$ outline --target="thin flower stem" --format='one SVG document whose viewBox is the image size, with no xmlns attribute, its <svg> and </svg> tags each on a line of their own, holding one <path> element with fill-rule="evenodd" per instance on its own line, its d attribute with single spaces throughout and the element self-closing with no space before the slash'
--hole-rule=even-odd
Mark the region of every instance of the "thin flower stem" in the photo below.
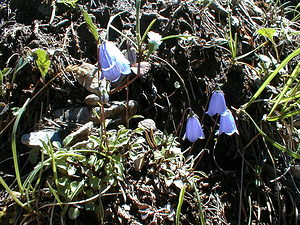
<svg viewBox="0 0 300 225">
<path fill-rule="evenodd" d="M 178 77 L 183 87 L 183 88 L 185 91 L 187 97 L 188 103 L 188 107 L 191 107 L 191 102 L 188 91 L 186 87 L 185 83 L 183 79 L 177 71 L 170 63 L 163 59 L 159 57 L 156 56 L 154 57 L 165 63 L 173 70 Z"/>
<path fill-rule="evenodd" d="M 105 140 L 104 140 L 106 144 L 106 147 L 108 147 L 108 141 L 106 132 L 105 119 L 104 104 L 101 104 L 101 114 L 102 114 L 100 118 L 101 122 L 100 120 L 101 124 L 100 122 L 101 126 L 101 138 L 102 140 L 104 135 Z"/>
<path fill-rule="evenodd" d="M 207 149 L 207 148 L 209 141 L 211 138 L 213 134 L 213 132 L 210 132 L 210 134 L 208 138 L 204 148 L 202 149 Z M 194 165 L 194 169 L 195 167 L 196 169 L 199 164 L 203 156 L 204 155 L 200 155 L 202 156 L 197 159 L 196 160 L 196 164 Z M 213 126 L 212 131 L 215 130 L 216 125 L 219 118 L 219 115 L 218 115 L 216 120 L 215 121 L 215 122 Z"/>
<path fill-rule="evenodd" d="M 129 84 L 129 78 L 127 75 L 126 80 L 126 119 L 125 117 L 127 128 L 129 128 L 129 87 L 128 82 Z"/>
<path fill-rule="evenodd" d="M 101 109 L 101 113 L 102 115 L 100 117 L 100 123 L 101 135 L 101 139 L 102 139 L 104 135 L 105 138 L 105 142 L 107 147 L 108 145 L 108 141 L 106 137 L 106 133 L 105 118 L 104 109 L 104 105 L 102 102 L 100 105 Z M 101 76 L 100 75 L 101 67 L 99 61 L 98 64 L 98 69 L 97 73 L 98 79 L 98 89 L 100 86 L 100 80 Z M 100 51 L 98 49 L 100 44 L 98 40 L 97 47 L 97 58 L 100 59 Z"/>
<path fill-rule="evenodd" d="M 183 125 L 183 121 L 185 118 L 185 116 L 188 110 L 192 110 L 191 109 L 189 106 L 184 112 L 180 122 L 175 133 L 175 136 L 181 136 L 182 129 Z"/>
<path fill-rule="evenodd" d="M 141 0 L 136 0 L 136 32 L 137 44 L 140 49 L 141 41 L 140 25 L 140 14 Z"/>
<path fill-rule="evenodd" d="M 189 151 L 187 155 L 188 156 L 191 154 L 192 150 L 194 147 L 196 142 L 193 142 L 192 146 L 191 146 Z"/>
</svg>

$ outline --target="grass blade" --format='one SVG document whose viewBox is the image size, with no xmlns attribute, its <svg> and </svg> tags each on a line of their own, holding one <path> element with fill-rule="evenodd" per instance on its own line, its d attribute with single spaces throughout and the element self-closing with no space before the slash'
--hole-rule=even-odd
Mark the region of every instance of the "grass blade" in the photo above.
<svg viewBox="0 0 300 225">
<path fill-rule="evenodd" d="M 183 202 L 186 188 L 186 186 L 184 185 L 180 192 L 179 199 L 177 207 L 176 214 L 175 225 L 180 225 L 180 215 Z"/>
<path fill-rule="evenodd" d="M 300 155 L 288 149 L 287 149 L 283 146 L 277 142 L 275 141 L 265 134 L 255 122 L 249 114 L 245 111 L 243 111 L 249 118 L 252 122 L 260 134 L 269 142 L 275 147 L 280 150 L 290 155 L 296 159 L 300 159 Z"/>
<path fill-rule="evenodd" d="M 13 159 L 15 172 L 18 185 L 20 193 L 23 194 L 24 194 L 24 188 L 22 184 L 19 168 L 17 151 L 16 144 L 16 135 L 19 122 L 21 117 L 30 101 L 30 99 L 27 99 L 23 106 L 19 109 L 18 114 L 14 123 L 12 134 L 12 145 L 11 143 Z"/>
<path fill-rule="evenodd" d="M 289 88 L 294 81 L 297 77 L 299 75 L 300 69 L 300 62 L 298 62 L 297 66 L 296 66 L 287 82 L 284 87 L 282 91 L 280 93 L 275 103 L 269 113 L 267 117 L 267 120 L 269 116 L 270 117 L 278 105 L 280 101 L 281 101 L 283 97 L 289 89 Z"/>
<path fill-rule="evenodd" d="M 300 54 L 300 48 L 298 48 L 284 59 L 281 63 L 275 70 L 274 72 L 270 74 L 261 86 L 253 96 L 248 103 L 247 103 L 241 108 L 244 110 L 248 108 L 253 102 L 263 91 L 266 87 L 272 80 L 283 67 L 286 66 L 289 61 L 296 56 Z"/>
</svg>

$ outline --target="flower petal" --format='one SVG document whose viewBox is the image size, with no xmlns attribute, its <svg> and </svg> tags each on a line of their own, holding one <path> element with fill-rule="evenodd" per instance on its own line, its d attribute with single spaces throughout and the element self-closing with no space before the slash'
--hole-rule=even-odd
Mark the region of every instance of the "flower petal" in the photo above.
<svg viewBox="0 0 300 225">
<path fill-rule="evenodd" d="M 235 121 L 231 112 L 228 108 L 221 116 L 220 118 L 220 122 L 219 135 L 223 133 L 228 134 L 226 135 L 231 135 L 235 133 L 239 134 L 238 130 L 237 129 Z"/>
<path fill-rule="evenodd" d="M 98 49 L 99 53 L 99 62 L 102 69 L 102 74 L 101 78 L 105 77 L 107 79 L 113 82 L 118 80 L 120 78 L 121 74 L 131 74 L 130 63 L 125 57 L 122 53 L 115 45 L 113 42 L 111 42 L 107 41 L 102 43 Z"/>
<path fill-rule="evenodd" d="M 214 91 L 212 94 L 211 98 L 209 102 L 209 107 L 207 113 L 208 115 L 212 117 L 213 116 L 216 114 L 218 114 L 220 115 L 225 112 L 227 108 L 226 105 L 225 99 L 224 97 L 224 93 L 221 91 Z"/>
<path fill-rule="evenodd" d="M 103 69 L 102 71 L 101 78 L 105 77 L 108 80 L 112 82 L 113 82 L 117 81 L 120 77 L 121 76 L 121 72 L 115 67 L 111 68 L 109 70 L 105 70 Z"/>
<path fill-rule="evenodd" d="M 198 139 L 204 139 L 205 137 L 202 127 L 196 115 L 195 115 L 188 117 L 186 127 L 186 132 L 184 136 L 184 138 L 187 138 L 190 142 L 194 142 Z"/>
</svg>

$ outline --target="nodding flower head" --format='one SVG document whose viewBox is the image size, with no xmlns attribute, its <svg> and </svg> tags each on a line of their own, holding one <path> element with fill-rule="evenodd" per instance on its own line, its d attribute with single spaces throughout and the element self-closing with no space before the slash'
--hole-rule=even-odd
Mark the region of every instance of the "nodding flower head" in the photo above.
<svg viewBox="0 0 300 225">
<path fill-rule="evenodd" d="M 220 115 L 225 112 L 227 108 L 226 105 L 225 99 L 224 97 L 224 93 L 221 91 L 214 91 L 212 94 L 212 95 L 209 102 L 209 107 L 207 113 L 210 116 L 215 116 L 213 115 L 218 114 Z"/>
<path fill-rule="evenodd" d="M 226 135 L 231 135 L 235 133 L 239 134 L 238 130 L 237 129 L 235 121 L 231 112 L 229 109 L 225 109 L 227 110 L 222 114 L 221 115 L 220 120 L 219 135 L 223 133 L 228 134 Z"/>
<path fill-rule="evenodd" d="M 196 139 L 204 139 L 205 137 L 202 127 L 198 119 L 198 117 L 196 114 L 192 113 L 191 113 L 188 118 L 187 120 L 186 127 L 186 132 L 184 136 L 184 140 L 185 139 L 187 138 L 190 142 L 194 142 L 198 140 Z"/>
<path fill-rule="evenodd" d="M 113 42 L 108 41 L 104 41 L 98 48 L 99 54 L 99 62 L 102 70 L 101 79 L 105 78 L 110 81 L 113 82 L 117 81 L 120 78 L 121 74 L 131 74 L 130 63 L 116 46 Z"/>
</svg>

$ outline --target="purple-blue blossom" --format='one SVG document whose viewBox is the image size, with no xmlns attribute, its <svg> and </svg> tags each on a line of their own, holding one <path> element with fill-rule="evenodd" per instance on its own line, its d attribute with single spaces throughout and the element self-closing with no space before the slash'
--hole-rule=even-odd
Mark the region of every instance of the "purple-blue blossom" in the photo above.
<svg viewBox="0 0 300 225">
<path fill-rule="evenodd" d="M 99 54 L 99 61 L 102 71 L 101 75 L 101 79 L 105 78 L 110 81 L 114 82 L 118 80 L 122 74 L 126 75 L 131 73 L 130 64 L 130 63 L 116 46 L 113 42 L 108 41 L 104 41 L 98 48 Z"/>
<path fill-rule="evenodd" d="M 212 117 L 213 116 L 216 114 L 218 114 L 220 115 L 225 112 L 227 108 L 224 96 L 224 93 L 221 91 L 213 91 L 212 95 L 209 102 L 209 107 L 207 113 L 208 115 Z"/>
<path fill-rule="evenodd" d="M 235 133 L 239 134 L 239 132 L 238 132 L 234 118 L 230 110 L 229 109 L 225 109 L 227 110 L 222 114 L 221 115 L 220 120 L 219 135 L 223 133 L 228 134 L 226 135 L 231 135 Z"/>
<path fill-rule="evenodd" d="M 196 139 L 204 139 L 205 137 L 202 127 L 198 119 L 198 116 L 195 114 L 191 115 L 190 114 L 187 120 L 186 127 L 186 132 L 184 136 L 184 140 L 185 139 L 187 138 L 190 142 L 194 142 L 198 140 Z"/>
</svg>

